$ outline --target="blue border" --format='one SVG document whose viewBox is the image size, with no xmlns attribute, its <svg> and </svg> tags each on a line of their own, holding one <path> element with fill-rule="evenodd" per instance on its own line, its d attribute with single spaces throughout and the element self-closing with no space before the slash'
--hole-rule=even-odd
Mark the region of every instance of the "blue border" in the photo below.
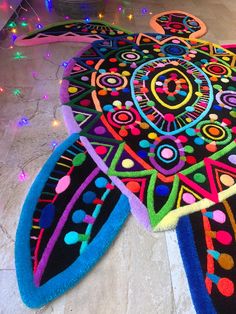
<svg viewBox="0 0 236 314">
<path fill-rule="evenodd" d="M 57 161 L 66 149 L 71 145 L 79 138 L 79 134 L 73 134 L 57 148 L 45 164 L 39 174 L 36 178 L 26 198 L 22 211 L 16 235 L 15 254 L 15 258 L 16 270 L 19 288 L 22 299 L 27 306 L 33 308 L 41 307 L 62 294 L 70 288 L 77 284 L 82 278 L 99 260 L 107 250 L 125 222 L 130 212 L 130 208 L 128 198 L 122 194 L 106 223 L 101 229 L 93 241 L 89 245 L 82 255 L 69 267 L 63 272 L 59 274 L 37 289 L 34 285 L 29 241 L 33 215 L 37 201 L 46 182 Z"/>
<path fill-rule="evenodd" d="M 198 123 L 202 118 L 206 116 L 210 109 L 214 99 L 214 97 L 212 85 L 209 79 L 205 73 L 198 67 L 193 63 L 189 61 L 182 59 L 183 60 L 188 63 L 190 64 L 200 72 L 205 78 L 208 84 L 209 88 L 209 100 L 208 105 L 206 108 L 198 118 L 187 124 L 183 127 L 174 131 L 169 132 L 165 132 L 157 127 L 154 123 L 147 119 L 146 115 L 145 115 L 141 109 L 137 100 L 136 99 L 134 92 L 134 86 L 135 86 L 133 82 L 136 74 L 142 67 L 151 62 L 159 61 L 165 59 L 172 59 L 176 60 L 176 58 L 181 59 L 181 58 L 177 56 L 175 57 L 162 57 L 150 60 L 142 64 L 138 67 L 135 70 L 132 75 L 130 82 L 132 100 L 134 101 L 135 105 L 138 110 L 140 114 L 149 125 L 150 125 L 157 131 L 161 134 L 166 135 L 166 134 L 173 135 L 177 134 L 194 125 Z"/>
<path fill-rule="evenodd" d="M 204 278 L 202 271 L 193 237 L 193 233 L 189 217 L 185 216 L 180 219 L 176 229 L 180 250 L 188 281 L 192 298 L 195 308 L 196 312 L 199 314 L 215 314 L 217 313 L 214 307 L 211 299 L 208 293 L 205 285 Z"/>
</svg>

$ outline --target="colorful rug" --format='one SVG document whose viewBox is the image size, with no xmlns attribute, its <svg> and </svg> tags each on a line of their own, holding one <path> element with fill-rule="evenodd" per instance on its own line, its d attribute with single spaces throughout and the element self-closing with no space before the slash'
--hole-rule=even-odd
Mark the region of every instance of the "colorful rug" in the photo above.
<svg viewBox="0 0 236 314">
<path fill-rule="evenodd" d="M 119 27 L 117 27 L 106 22 L 96 21 L 91 21 L 87 22 L 79 20 L 71 20 L 49 25 L 46 27 L 28 34 L 20 36 L 15 40 L 14 44 L 17 46 L 29 46 L 42 44 L 46 44 L 56 42 L 92 42 L 101 39 L 114 37 L 118 37 L 129 33 L 129 32 Z"/>
<path fill-rule="evenodd" d="M 181 11 L 172 10 L 170 11 L 165 11 L 153 16 L 150 21 L 150 26 L 158 33 L 167 35 L 172 36 L 177 36 L 187 38 L 199 38 L 206 34 L 207 30 L 205 23 L 195 16 L 191 14 Z"/>
<path fill-rule="evenodd" d="M 202 218 L 223 222 L 227 213 L 226 229 L 233 220 L 229 214 L 232 200 L 235 196 L 236 161 L 235 124 L 236 92 L 235 55 L 230 51 L 211 43 L 190 38 L 186 39 L 166 34 L 126 34 L 118 36 L 99 33 L 100 39 L 90 44 L 71 60 L 66 68 L 61 93 L 65 122 L 71 137 L 55 151 L 38 176 L 26 200 L 21 216 L 16 239 L 16 264 L 18 281 L 23 300 L 29 307 L 40 307 L 66 291 L 78 282 L 102 256 L 124 223 L 130 211 L 146 229 L 155 231 L 173 228 L 178 224 L 178 237 L 194 303 L 197 311 L 202 314 L 201 301 L 211 313 L 221 311 L 220 302 L 216 306 L 217 298 L 216 288 L 224 297 L 233 295 L 233 273 L 227 276 L 206 259 L 206 251 L 223 265 L 223 269 L 232 269 L 231 248 L 220 258 L 221 248 L 214 243 L 214 239 L 225 245 L 233 243 L 230 230 L 218 230 L 216 225 L 210 225 L 211 229 L 199 223 Z M 58 40 L 50 32 L 46 34 L 48 28 L 30 37 L 26 35 L 22 41 L 22 46 Z M 85 37 L 75 36 L 80 41 L 91 41 L 90 30 L 87 29 Z M 210 240 L 204 243 L 205 233 L 214 245 L 209 246 Z M 208 280 L 206 291 L 204 280 L 206 272 Z M 37 38 L 46 35 L 42 42 Z M 64 36 L 62 31 L 58 36 Z M 63 260 L 66 251 L 67 258 Z"/>
<path fill-rule="evenodd" d="M 120 183 L 118 187 L 129 197 L 130 193 L 136 196 L 135 204 L 130 201 L 132 214 L 147 228 L 154 230 L 165 230 L 175 227 L 181 216 L 209 207 L 235 194 L 235 182 L 236 168 L 227 160 L 236 150 L 234 138 L 236 130 L 234 122 L 235 116 L 235 55 L 219 46 L 203 41 L 158 35 L 139 34 L 126 36 L 121 39 L 113 39 L 94 42 L 69 63 L 62 86 L 62 99 L 66 122 L 72 132 L 81 131 L 81 140 L 89 140 L 93 154 L 97 154 L 110 176 L 116 176 Z M 100 151 L 95 150 L 97 145 L 104 148 Z M 223 173 L 228 173 L 221 179 Z"/>
<path fill-rule="evenodd" d="M 236 225 L 234 208 L 236 199 L 235 194 L 226 200 L 212 207 L 190 215 L 186 217 L 181 218 L 176 230 L 177 232 L 180 249 L 189 283 L 193 301 L 197 312 L 201 314 L 208 313 L 218 313 L 222 314 L 227 313 L 231 314 L 235 313 L 235 307 L 236 293 L 235 289 L 236 281 L 236 269 L 235 265 L 236 247 L 235 243 L 236 237 Z M 236 162 L 236 155 L 234 155 L 235 160 Z"/>
</svg>

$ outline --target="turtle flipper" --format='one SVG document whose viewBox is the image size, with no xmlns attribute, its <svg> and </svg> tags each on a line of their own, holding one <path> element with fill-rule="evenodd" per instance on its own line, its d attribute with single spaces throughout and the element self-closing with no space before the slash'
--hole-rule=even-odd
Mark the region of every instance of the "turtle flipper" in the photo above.
<svg viewBox="0 0 236 314">
<path fill-rule="evenodd" d="M 236 279 L 236 269 L 235 265 L 236 247 L 235 243 L 236 235 L 236 219 L 234 210 L 236 198 L 234 195 L 223 201 L 209 208 L 181 218 L 177 227 L 177 233 L 179 245 L 185 268 L 193 300 L 197 313 L 235 313 Z"/>
<path fill-rule="evenodd" d="M 35 45 L 46 44 L 56 42 L 93 42 L 94 40 L 98 40 L 116 37 L 123 36 L 130 33 L 128 31 L 110 24 L 106 22 L 96 21 L 92 21 L 86 22 L 82 20 L 72 20 L 49 25 L 46 27 L 36 31 L 18 37 L 15 42 L 15 46 L 31 46 Z"/>
<path fill-rule="evenodd" d="M 73 286 L 94 266 L 107 250 L 126 220 L 129 214 L 129 203 L 127 198 L 116 188 L 109 178 L 100 170 L 79 140 L 79 134 L 73 134 L 61 145 L 55 151 L 44 166 L 33 184 L 24 204 L 18 227 L 16 238 L 16 247 L 15 251 L 17 276 L 21 295 L 24 302 L 30 307 L 40 307 L 57 297 Z"/>
</svg>

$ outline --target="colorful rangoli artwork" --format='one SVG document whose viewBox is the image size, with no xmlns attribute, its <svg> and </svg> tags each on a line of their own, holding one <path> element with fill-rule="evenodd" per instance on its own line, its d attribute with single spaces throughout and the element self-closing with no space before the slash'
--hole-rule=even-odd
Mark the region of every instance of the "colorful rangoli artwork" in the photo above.
<svg viewBox="0 0 236 314">
<path fill-rule="evenodd" d="M 187 38 L 199 38 L 203 36 L 207 32 L 207 28 L 204 22 L 195 16 L 191 14 L 181 11 L 165 11 L 153 16 L 150 21 L 151 26 L 157 33 L 164 34 L 171 36 L 177 36 Z"/>
<path fill-rule="evenodd" d="M 194 304 L 198 313 L 203 313 L 206 308 L 212 313 L 223 313 L 224 305 L 230 298 L 229 313 L 233 313 L 235 294 L 234 258 L 236 225 L 233 211 L 236 189 L 236 144 L 235 140 L 236 128 L 235 120 L 236 114 L 236 57 L 234 53 L 220 46 L 194 38 L 186 31 L 181 38 L 179 32 L 160 34 L 131 34 L 125 31 L 119 36 L 99 33 L 100 40 L 95 40 L 82 50 L 69 63 L 65 70 L 61 93 L 65 122 L 71 135 L 53 154 L 36 179 L 26 199 L 19 224 L 16 242 L 16 264 L 19 286 L 23 300 L 30 307 L 42 306 L 75 285 L 104 254 L 124 223 L 130 211 L 144 228 L 151 231 L 167 230 L 177 226 L 177 234 Z M 183 20 L 195 30 L 203 29 L 202 24 L 196 25 L 190 13 L 186 19 L 178 13 L 170 15 Z M 28 36 L 29 44 L 37 43 L 39 34 L 34 34 L 32 39 Z M 50 27 L 39 32 L 51 34 Z M 84 32 L 89 36 L 92 28 Z"/>
</svg>

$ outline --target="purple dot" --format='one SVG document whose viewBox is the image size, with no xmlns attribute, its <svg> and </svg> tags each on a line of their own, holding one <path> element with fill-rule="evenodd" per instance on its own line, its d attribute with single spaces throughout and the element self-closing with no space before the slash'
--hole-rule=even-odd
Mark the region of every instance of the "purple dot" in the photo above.
<svg viewBox="0 0 236 314">
<path fill-rule="evenodd" d="M 100 127 L 96 127 L 94 131 L 97 135 L 101 135 L 105 133 L 106 131 L 106 129 L 102 126 L 98 126 Z"/>
</svg>

